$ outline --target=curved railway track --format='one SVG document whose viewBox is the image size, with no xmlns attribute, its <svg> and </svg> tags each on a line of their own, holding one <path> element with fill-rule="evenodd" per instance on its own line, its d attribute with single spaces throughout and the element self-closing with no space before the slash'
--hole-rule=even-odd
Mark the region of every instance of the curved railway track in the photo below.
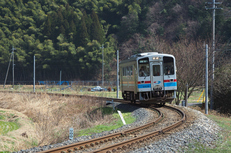
<svg viewBox="0 0 231 153">
<path fill-rule="evenodd" d="M 184 113 L 180 110 L 173 107 L 168 106 L 164 106 L 167 107 L 165 108 L 172 109 L 178 113 L 181 117 L 181 119 L 175 123 L 162 129 L 149 132 L 146 132 L 146 134 L 144 134 L 135 138 L 128 140 L 116 144 L 110 145 L 112 146 L 107 146 L 103 148 L 101 148 L 97 150 L 92 151 L 92 153 L 106 153 L 117 152 L 126 151 L 126 149 L 131 149 L 135 146 L 140 145 L 142 143 L 148 143 L 148 141 L 152 139 L 156 136 L 163 134 L 168 131 L 169 131 L 174 128 L 180 125 L 184 122 L 186 118 Z"/>
<path fill-rule="evenodd" d="M 43 151 L 40 153 L 65 153 L 79 151 L 83 152 L 88 149 L 91 148 L 97 148 L 93 151 L 92 150 L 90 151 L 96 153 L 100 152 L 105 153 L 119 152 L 123 151 L 127 149 L 130 149 L 138 144 L 147 142 L 151 139 L 152 139 L 156 136 L 166 133 L 166 132 L 171 130 L 184 123 L 186 119 L 186 116 L 184 112 L 174 107 L 169 106 L 165 106 L 163 107 L 169 109 L 173 110 L 179 114 L 180 118 L 179 120 L 178 120 L 174 123 L 158 130 L 146 132 L 145 134 L 137 136 L 134 137 L 136 138 L 131 138 L 127 140 L 124 140 L 120 141 L 121 138 L 136 134 L 138 132 L 151 127 L 155 125 L 162 120 L 164 116 L 162 112 L 151 105 L 149 108 L 157 112 L 158 116 L 155 121 L 152 121 L 144 125 L 131 129 L 121 132 L 116 133 L 101 137 L 93 139 L 86 141 L 80 142 L 73 144 L 49 150 Z M 128 101 L 125 101 L 121 99 L 108 98 L 102 97 L 96 97 L 81 95 L 58 94 L 56 94 L 48 93 L 49 95 L 64 96 L 72 97 L 73 96 L 83 98 L 94 98 L 105 101 L 110 100 L 123 103 L 128 103 Z M 109 145 L 105 143 L 112 141 L 115 141 L 116 139 L 118 143 L 113 143 L 113 145 Z M 101 145 L 104 147 L 97 147 Z M 35 93 L 38 94 L 44 94 L 42 93 Z M 88 151 L 85 152 L 89 152 L 89 149 Z"/>
<path fill-rule="evenodd" d="M 123 137 L 134 134 L 140 131 L 148 128 L 156 124 L 162 120 L 163 118 L 163 113 L 162 113 L 157 109 L 153 107 L 151 108 L 157 111 L 159 115 L 157 119 L 142 126 L 137 127 L 132 129 L 117 133 L 108 135 L 106 136 L 93 139 L 86 141 L 80 142 L 62 147 L 57 148 L 40 152 L 43 153 L 65 153 L 78 151 L 85 152 L 90 152 L 88 151 L 84 150 L 86 149 L 93 148 L 108 142 L 113 141 L 117 139 L 119 139 Z M 165 106 L 165 108 L 171 109 L 177 112 L 181 117 L 181 119 L 173 124 L 162 129 L 146 133 L 146 134 L 127 140 L 117 143 L 112 144 L 114 145 L 106 145 L 106 147 L 102 147 L 102 148 L 91 151 L 93 153 L 105 153 L 120 152 L 127 149 L 131 149 L 134 145 L 148 141 L 158 135 L 163 134 L 168 131 L 184 123 L 186 119 L 185 113 L 176 108 L 168 106 Z"/>
</svg>

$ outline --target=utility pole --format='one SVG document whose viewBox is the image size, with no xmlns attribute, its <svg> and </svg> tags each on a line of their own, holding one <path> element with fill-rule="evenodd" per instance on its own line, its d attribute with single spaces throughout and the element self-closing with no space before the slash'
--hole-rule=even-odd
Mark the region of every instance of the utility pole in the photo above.
<svg viewBox="0 0 231 153">
<path fill-rule="evenodd" d="M 208 46 L 206 43 L 206 65 L 205 70 L 206 68 L 205 79 L 205 114 L 208 114 Z"/>
<path fill-rule="evenodd" d="M 11 53 L 9 62 L 7 72 L 6 74 L 4 83 L 3 88 L 5 88 L 6 81 L 7 79 L 10 66 L 12 55 L 12 53 Z"/>
<path fill-rule="evenodd" d="M 211 94 L 210 101 L 210 109 L 213 109 L 213 87 L 214 75 L 215 55 L 215 10 L 218 9 L 223 9 L 221 8 L 217 8 L 216 4 L 223 4 L 220 2 L 215 2 L 215 0 L 212 1 L 214 2 L 206 2 L 206 4 L 212 4 L 212 8 L 205 7 L 206 10 L 211 9 L 213 10 L 213 34 L 212 49 L 213 53 L 212 60 L 212 78 L 211 85 L 211 89 L 210 94 L 211 92 L 210 96 Z"/>
<path fill-rule="evenodd" d="M 104 87 L 104 45 L 102 45 L 101 49 L 102 47 L 102 87 Z"/>
<path fill-rule="evenodd" d="M 13 47 L 15 46 L 12 46 L 12 68 L 13 82 L 13 89 L 14 87 L 14 50 L 17 50 Z"/>
<path fill-rule="evenodd" d="M 11 53 L 9 62 L 7 72 L 6 74 L 4 83 L 3 88 L 5 88 L 6 81 L 7 79 L 10 66 L 11 59 L 12 57 L 12 73 L 13 77 L 12 75 L 13 81 L 13 89 L 14 87 L 14 50 L 17 50 L 13 47 L 15 46 L 12 46 L 12 52 Z"/>
<path fill-rule="evenodd" d="M 62 71 L 60 71 L 60 87 L 61 85 L 61 81 Z"/>
<path fill-rule="evenodd" d="M 117 50 L 117 98 L 119 98 L 119 50 Z"/>
<path fill-rule="evenodd" d="M 33 77 L 34 75 L 33 80 L 33 91 L 35 94 L 35 54 L 34 57 L 34 62 L 33 67 L 34 65 L 33 70 Z"/>
<path fill-rule="evenodd" d="M 187 108 L 188 104 L 188 83 L 186 83 L 186 87 L 185 96 L 185 105 Z"/>
</svg>

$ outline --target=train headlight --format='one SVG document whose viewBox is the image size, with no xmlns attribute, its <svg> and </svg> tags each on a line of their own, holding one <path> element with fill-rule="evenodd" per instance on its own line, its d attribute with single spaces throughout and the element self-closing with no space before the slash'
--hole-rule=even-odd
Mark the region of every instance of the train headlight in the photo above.
<svg viewBox="0 0 231 153">
<path fill-rule="evenodd" d="M 160 58 L 158 57 L 153 57 L 153 60 L 158 60 Z"/>
</svg>

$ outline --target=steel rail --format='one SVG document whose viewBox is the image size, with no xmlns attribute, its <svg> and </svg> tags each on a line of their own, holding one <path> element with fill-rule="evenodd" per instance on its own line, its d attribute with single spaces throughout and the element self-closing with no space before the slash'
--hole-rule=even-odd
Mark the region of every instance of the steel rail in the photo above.
<svg viewBox="0 0 231 153">
<path fill-rule="evenodd" d="M 186 117 L 185 113 L 178 109 L 173 107 L 168 106 L 164 106 L 167 108 L 172 109 L 178 112 L 181 116 L 181 120 L 180 120 L 177 122 L 160 130 L 154 131 L 136 138 L 131 139 L 126 141 L 109 146 L 107 146 L 107 147 L 92 151 L 91 153 L 109 153 L 119 151 L 124 150 L 133 145 L 137 143 L 142 143 L 142 142 L 150 140 L 152 138 L 157 135 L 163 134 L 168 131 L 184 123 L 186 118 Z"/>
<path fill-rule="evenodd" d="M 150 108 L 156 111 L 158 115 L 158 118 L 154 121 L 152 121 L 144 125 L 134 128 L 113 134 L 112 134 L 105 136 L 81 142 L 80 142 L 74 144 L 68 145 L 61 147 L 56 148 L 40 152 L 43 153 L 54 153 L 67 152 L 81 150 L 85 148 L 88 148 L 96 146 L 94 145 L 102 144 L 102 143 L 114 140 L 117 138 L 129 135 L 130 134 L 132 134 L 141 130 L 149 127 L 154 125 L 159 122 L 163 118 L 163 114 L 157 109 L 153 108 Z"/>
</svg>

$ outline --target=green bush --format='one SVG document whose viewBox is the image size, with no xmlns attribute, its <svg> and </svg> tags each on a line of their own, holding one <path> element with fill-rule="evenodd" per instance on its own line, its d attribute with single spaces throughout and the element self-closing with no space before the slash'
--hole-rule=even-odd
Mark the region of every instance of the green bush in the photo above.
<svg viewBox="0 0 231 153">
<path fill-rule="evenodd" d="M 117 87 L 113 87 L 114 91 L 117 91 Z"/>
<path fill-rule="evenodd" d="M 213 90 L 214 108 L 220 112 L 220 113 L 229 114 L 230 116 L 231 112 L 231 64 L 228 64 L 218 69 L 215 74 L 215 77 Z"/>
</svg>

